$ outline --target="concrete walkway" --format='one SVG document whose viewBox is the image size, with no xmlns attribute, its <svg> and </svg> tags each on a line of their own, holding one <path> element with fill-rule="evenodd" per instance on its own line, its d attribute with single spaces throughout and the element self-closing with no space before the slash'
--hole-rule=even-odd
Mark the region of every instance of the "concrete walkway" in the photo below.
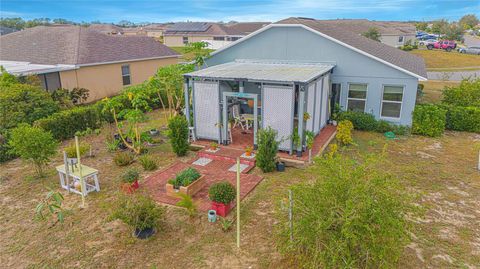
<svg viewBox="0 0 480 269">
<path fill-rule="evenodd" d="M 460 81 L 465 78 L 476 78 L 474 77 L 480 78 L 480 70 L 476 70 L 474 71 L 470 71 L 442 72 L 427 72 L 427 76 L 429 80 L 437 80 L 456 81 Z"/>
</svg>

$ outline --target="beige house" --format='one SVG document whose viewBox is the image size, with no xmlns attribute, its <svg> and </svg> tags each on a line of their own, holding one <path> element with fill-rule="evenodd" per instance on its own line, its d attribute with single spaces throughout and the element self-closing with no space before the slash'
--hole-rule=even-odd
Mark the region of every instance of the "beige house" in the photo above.
<svg viewBox="0 0 480 269">
<path fill-rule="evenodd" d="M 132 27 L 123 28 L 123 33 L 126 35 L 136 35 L 147 36 L 155 38 L 160 39 L 163 37 L 164 32 L 170 24 L 166 23 L 153 23 L 144 26 Z"/>
<path fill-rule="evenodd" d="M 244 36 L 241 32 L 219 23 L 201 22 L 180 22 L 172 25 L 167 28 L 164 33 L 164 44 L 171 47 L 179 47 L 184 46 L 189 43 L 212 40 L 215 41 L 235 41 Z"/>
<path fill-rule="evenodd" d="M 50 92 L 58 88 L 85 88 L 89 90 L 89 101 L 94 101 L 119 93 L 124 87 L 141 83 L 153 75 L 159 67 L 177 63 L 180 55 L 166 46 L 150 37 L 140 36 L 107 35 L 95 30 L 78 26 L 39 26 L 0 37 L 0 65 L 4 66 L 8 72 L 18 75 L 24 75 L 33 74 L 38 75 L 44 88 Z"/>
</svg>

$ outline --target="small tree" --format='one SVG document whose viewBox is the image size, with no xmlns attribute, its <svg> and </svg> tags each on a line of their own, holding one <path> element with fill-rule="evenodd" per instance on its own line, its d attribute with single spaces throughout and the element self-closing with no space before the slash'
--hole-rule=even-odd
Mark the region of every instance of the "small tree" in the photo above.
<svg viewBox="0 0 480 269">
<path fill-rule="evenodd" d="M 55 141 L 51 133 L 47 132 L 40 128 L 36 127 L 32 127 L 27 124 L 22 124 L 11 131 L 11 137 L 8 144 L 11 146 L 13 153 L 19 156 L 24 160 L 29 161 L 33 163 L 38 176 L 43 176 L 43 167 L 49 162 L 51 157 L 55 155 L 58 145 L 57 141 Z"/>
<path fill-rule="evenodd" d="M 377 28 L 373 27 L 370 27 L 367 32 L 365 32 L 362 34 L 363 36 L 376 41 L 380 42 L 380 38 L 381 36 Z"/>
<path fill-rule="evenodd" d="M 416 30 L 422 31 L 426 31 L 428 27 L 428 23 L 426 22 L 419 22 L 415 24 L 416 28 Z"/>
<path fill-rule="evenodd" d="M 275 161 L 278 149 L 279 143 L 276 139 L 277 131 L 269 127 L 265 128 L 267 129 L 262 129 L 258 131 L 257 136 L 258 147 L 257 151 L 256 160 L 256 165 L 264 172 L 270 172 L 274 171 L 275 167 Z"/>
<path fill-rule="evenodd" d="M 183 116 L 177 115 L 169 120 L 168 125 L 169 130 L 168 131 L 168 136 L 174 152 L 179 156 L 185 156 L 189 148 L 188 138 L 189 134 L 187 119 Z"/>
<path fill-rule="evenodd" d="M 208 58 L 210 51 L 206 48 L 208 47 L 208 43 L 203 41 L 199 42 L 195 42 L 189 43 L 188 44 L 185 48 L 185 52 L 191 54 L 191 56 L 187 56 L 186 60 L 190 61 L 194 61 L 195 65 L 200 68 L 201 67 L 205 64 L 205 59 Z"/>
<path fill-rule="evenodd" d="M 336 138 L 341 144 L 345 145 L 349 145 L 353 143 L 352 135 L 353 125 L 351 121 L 347 120 L 342 120 L 338 125 L 337 131 Z"/>
<path fill-rule="evenodd" d="M 475 14 L 468 14 L 464 16 L 459 20 L 459 24 L 465 29 L 472 29 L 480 23 L 479 19 L 477 18 Z"/>
<path fill-rule="evenodd" d="M 64 223 L 64 210 L 62 205 L 64 198 L 60 192 L 54 191 L 50 189 L 45 198 L 36 206 L 35 213 L 35 218 L 42 221 L 47 219 L 47 215 L 51 217 L 52 216 L 56 216 L 56 221 L 51 225 L 54 226 L 57 222 Z"/>
<path fill-rule="evenodd" d="M 471 106 L 480 107 L 480 78 L 473 80 L 469 80 L 465 79 L 461 81 L 460 85 L 456 86 L 446 86 L 442 93 L 443 97 L 442 99 L 442 103 L 458 106 Z"/>
<path fill-rule="evenodd" d="M 306 146 L 308 150 L 308 159 L 309 163 L 311 163 L 312 153 L 312 149 L 314 144 L 315 134 L 311 131 L 307 131 L 309 130 L 305 131 L 305 138 Z"/>
</svg>

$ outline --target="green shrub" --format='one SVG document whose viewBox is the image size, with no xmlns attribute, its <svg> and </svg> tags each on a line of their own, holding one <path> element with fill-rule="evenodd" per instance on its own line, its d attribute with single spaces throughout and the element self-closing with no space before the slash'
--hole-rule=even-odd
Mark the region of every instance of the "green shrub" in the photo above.
<svg viewBox="0 0 480 269">
<path fill-rule="evenodd" d="M 443 96 L 442 103 L 451 105 L 467 107 L 471 106 L 476 107 L 480 107 L 480 78 L 473 80 L 469 80 L 465 79 L 461 81 L 460 85 L 456 86 L 447 86 L 443 91 Z"/>
<path fill-rule="evenodd" d="M 278 150 L 279 143 L 276 139 L 277 131 L 269 127 L 265 128 L 267 129 L 262 129 L 258 130 L 257 135 L 257 139 L 258 147 L 256 157 L 256 165 L 264 172 L 270 172 L 274 171 L 276 165 L 275 160 L 276 162 L 276 157 Z"/>
<path fill-rule="evenodd" d="M 142 230 L 150 228 L 157 228 L 160 220 L 164 218 L 165 211 L 164 207 L 158 206 L 156 202 L 151 198 L 145 195 L 137 194 L 132 195 L 125 195 L 117 202 L 117 206 L 113 213 L 111 217 L 114 219 L 118 219 L 130 226 L 134 229 Z"/>
<path fill-rule="evenodd" d="M 47 131 L 50 131 L 56 139 L 63 140 L 73 137 L 76 132 L 86 130 L 87 128 L 96 129 L 100 127 L 102 122 L 102 118 L 100 112 L 96 106 L 86 106 L 82 107 L 77 107 L 50 115 L 49 117 L 35 121 L 35 125 L 40 127 Z"/>
<path fill-rule="evenodd" d="M 149 171 L 155 170 L 158 166 L 156 160 L 152 157 L 148 155 L 144 155 L 140 157 L 139 156 L 139 161 L 141 164 L 144 170 Z"/>
<path fill-rule="evenodd" d="M 177 189 L 182 186 L 187 186 L 189 185 L 196 180 L 201 177 L 201 175 L 196 169 L 189 167 L 176 175 L 175 179 L 168 183 L 173 184 L 175 189 Z"/>
<path fill-rule="evenodd" d="M 9 130 L 0 130 L 0 163 L 1 163 L 14 159 L 16 156 L 12 151 L 11 147 L 8 142 L 10 135 L 10 134 Z"/>
<path fill-rule="evenodd" d="M 76 158 L 77 156 L 75 143 L 73 143 L 68 146 L 64 148 L 64 150 L 66 153 L 68 158 Z M 90 145 L 86 143 L 80 143 L 79 146 L 80 156 L 84 156 L 89 150 L 90 149 Z"/>
<path fill-rule="evenodd" d="M 480 107 L 471 107 L 451 106 L 447 106 L 446 123 L 446 128 L 450 130 L 462 131 L 475 132 L 480 132 Z"/>
<path fill-rule="evenodd" d="M 56 153 L 58 145 L 57 141 L 55 141 L 51 134 L 37 127 L 32 127 L 24 123 L 11 130 L 11 137 L 8 142 L 13 153 L 19 156 L 24 160 L 32 162 L 35 166 L 36 171 L 39 176 L 43 176 L 43 168 Z"/>
<path fill-rule="evenodd" d="M 180 115 L 177 115 L 169 120 L 168 125 L 169 129 L 167 133 L 171 143 L 173 151 L 175 152 L 177 156 L 183 156 L 187 153 L 189 148 L 188 137 L 189 136 L 188 123 L 185 117 Z"/>
<path fill-rule="evenodd" d="M 397 262 L 409 240 L 407 215 L 409 198 L 397 179 L 379 169 L 379 161 L 370 156 L 361 156 L 362 162 L 357 161 L 357 156 L 353 157 L 337 154 L 333 154 L 320 159 L 309 169 L 309 174 L 313 176 L 313 180 L 293 186 L 293 227 L 291 231 L 287 211 L 282 214 L 283 220 L 279 228 L 279 239 L 278 243 L 280 250 L 290 258 L 294 259 L 296 264 L 300 264 L 305 268 L 395 268 Z"/>
<path fill-rule="evenodd" d="M 351 121 L 353 124 L 354 128 L 358 130 L 371 131 L 376 131 L 377 127 L 377 121 L 373 115 L 368 113 L 349 111 L 342 111 L 344 112 L 340 112 L 338 117 L 338 121 L 347 120 Z"/>
<path fill-rule="evenodd" d="M 12 128 L 21 123 L 26 123 L 31 124 L 36 120 L 46 117 L 58 111 L 59 107 L 45 90 L 31 85 L 15 83 L 16 84 L 0 85 L 0 129 L 5 129 Z"/>
<path fill-rule="evenodd" d="M 343 120 L 339 122 L 337 129 L 336 139 L 342 144 L 345 145 L 349 145 L 353 143 L 352 133 L 353 127 L 353 123 L 348 120 Z"/>
<path fill-rule="evenodd" d="M 446 110 L 436 105 L 428 104 L 423 105 L 417 105 L 414 110 L 413 114 L 412 133 L 426 136 L 435 137 L 442 135 L 445 129 L 446 121 Z"/>
<path fill-rule="evenodd" d="M 139 179 L 140 174 L 139 174 L 138 170 L 134 169 L 129 169 L 123 174 L 121 178 L 123 183 L 132 183 Z"/>
<path fill-rule="evenodd" d="M 222 181 L 211 185 L 209 189 L 209 198 L 210 200 L 218 203 L 229 204 L 235 199 L 236 195 L 236 190 L 233 185 L 226 181 Z"/>
<path fill-rule="evenodd" d="M 115 164 L 118 166 L 126 166 L 130 164 L 134 161 L 134 155 L 132 152 L 128 151 L 122 151 L 124 152 L 119 152 L 115 154 L 113 159 Z"/>
</svg>

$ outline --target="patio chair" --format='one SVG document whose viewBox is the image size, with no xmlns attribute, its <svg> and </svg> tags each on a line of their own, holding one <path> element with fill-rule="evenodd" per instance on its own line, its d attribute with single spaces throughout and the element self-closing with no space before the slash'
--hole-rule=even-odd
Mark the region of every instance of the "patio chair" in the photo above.
<svg viewBox="0 0 480 269">
<path fill-rule="evenodd" d="M 241 126 L 242 130 L 246 130 L 245 129 L 247 122 L 240 114 L 240 106 L 237 104 L 232 106 L 232 111 L 234 122 L 233 128 L 235 128 L 237 125 L 238 124 Z"/>
<path fill-rule="evenodd" d="M 228 126 L 228 133 L 230 141 L 230 143 L 233 143 L 232 129 L 232 125 L 229 121 Z"/>
</svg>

